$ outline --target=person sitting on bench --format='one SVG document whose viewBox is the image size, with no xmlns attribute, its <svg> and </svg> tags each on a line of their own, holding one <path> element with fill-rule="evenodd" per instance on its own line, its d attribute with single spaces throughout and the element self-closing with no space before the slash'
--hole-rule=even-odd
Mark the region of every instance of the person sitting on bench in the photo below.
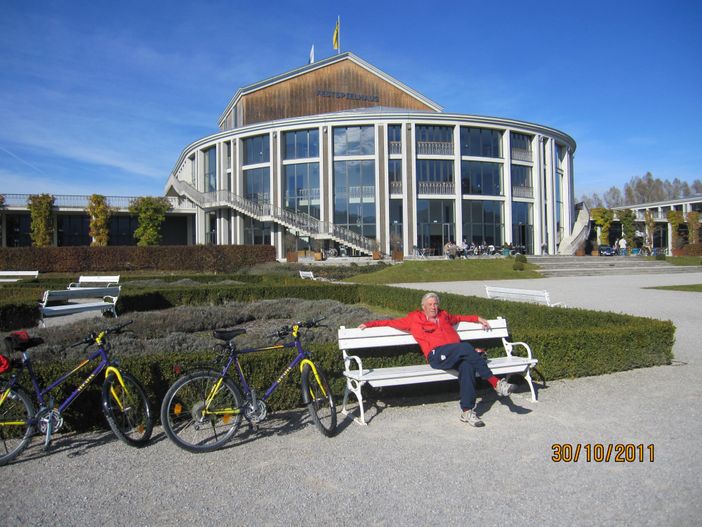
<svg viewBox="0 0 702 527">
<path fill-rule="evenodd" d="M 468 342 L 462 342 L 453 326 L 461 322 L 478 322 L 488 331 L 490 327 L 488 320 L 476 315 L 452 315 L 439 308 L 440 301 L 437 294 L 431 292 L 422 296 L 421 309 L 410 313 L 405 317 L 394 319 L 369 321 L 359 325 L 360 328 L 387 326 L 411 333 L 419 345 L 428 362 L 432 368 L 446 370 L 455 368 L 458 372 L 461 414 L 459 419 L 475 427 L 481 427 L 485 425 L 476 412 L 475 374 L 488 381 L 500 396 L 509 396 L 515 387 L 504 379 L 498 379 L 488 367 L 482 355 Z"/>
</svg>

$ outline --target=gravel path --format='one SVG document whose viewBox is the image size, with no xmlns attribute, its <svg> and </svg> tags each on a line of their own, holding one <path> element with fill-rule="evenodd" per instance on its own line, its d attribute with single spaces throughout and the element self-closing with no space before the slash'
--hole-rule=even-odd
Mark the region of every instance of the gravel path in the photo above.
<svg viewBox="0 0 702 527">
<path fill-rule="evenodd" d="M 179 523 L 194 525 L 319 525 L 329 523 L 391 525 L 464 524 L 575 525 L 698 525 L 701 512 L 702 464 L 699 451 L 702 423 L 700 407 L 702 368 L 699 344 L 700 294 L 642 289 L 647 286 L 702 282 L 702 273 L 679 275 L 637 275 L 509 281 L 516 287 L 549 289 L 552 299 L 576 307 L 594 308 L 674 320 L 677 326 L 674 365 L 590 378 L 550 382 L 539 394 L 539 403 L 530 402 L 528 391 L 513 395 L 510 402 L 498 401 L 492 392 L 482 392 L 481 411 L 487 427 L 475 430 L 459 422 L 456 399 L 452 394 L 410 399 L 392 397 L 392 392 L 377 393 L 368 428 L 345 420 L 336 438 L 324 439 L 310 424 L 303 411 L 273 415 L 255 435 L 245 431 L 225 450 L 203 455 L 189 454 L 172 445 L 158 429 L 152 444 L 141 450 L 128 448 L 106 433 L 59 436 L 49 455 L 41 451 L 39 437 L 15 463 L 1 468 L 5 490 L 1 506 L 3 525 L 169 525 Z M 556 463 L 551 460 L 553 443 L 654 445 L 655 458 L 640 463 L 584 462 Z M 465 282 L 408 285 L 413 288 L 484 296 L 484 283 Z"/>
</svg>

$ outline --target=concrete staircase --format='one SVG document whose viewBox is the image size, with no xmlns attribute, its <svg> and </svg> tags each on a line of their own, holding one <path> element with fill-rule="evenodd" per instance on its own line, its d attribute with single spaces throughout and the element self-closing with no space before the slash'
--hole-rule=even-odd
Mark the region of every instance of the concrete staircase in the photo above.
<svg viewBox="0 0 702 527">
<path fill-rule="evenodd" d="M 664 274 L 698 272 L 702 271 L 702 266 L 674 266 L 665 261 L 651 260 L 635 256 L 624 257 L 620 256 L 609 257 L 597 256 L 528 256 L 528 262 L 540 266 L 539 272 L 546 277 L 571 276 L 611 275 L 624 274 L 639 274 L 660 273 Z"/>
</svg>

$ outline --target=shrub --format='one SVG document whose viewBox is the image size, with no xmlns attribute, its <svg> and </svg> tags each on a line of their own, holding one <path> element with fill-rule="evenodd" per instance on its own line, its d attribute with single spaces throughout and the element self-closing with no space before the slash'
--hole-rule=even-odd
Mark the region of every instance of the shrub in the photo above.
<svg viewBox="0 0 702 527">
<path fill-rule="evenodd" d="M 525 268 L 525 266 L 523 262 L 517 259 L 515 259 L 515 260 L 512 267 L 514 271 L 523 271 Z"/>
<path fill-rule="evenodd" d="M 660 261 L 664 261 L 666 260 L 666 256 L 663 254 L 656 254 L 655 259 Z"/>
<path fill-rule="evenodd" d="M 516 262 L 527 263 L 527 258 L 524 254 L 518 253 L 515 257 Z"/>
<path fill-rule="evenodd" d="M 702 244 L 696 243 L 698 244 L 688 244 L 682 248 L 682 256 L 702 256 Z"/>
<path fill-rule="evenodd" d="M 191 287 L 137 288 L 123 292 L 122 320 L 134 319 L 133 332 L 113 337 L 114 352 L 124 367 L 143 381 L 152 404 L 157 408 L 165 392 L 178 375 L 175 368 L 186 369 L 212 365 L 217 355 L 212 349 L 215 342 L 210 333 L 216 327 L 242 324 L 251 330 L 241 339 L 243 344 L 258 345 L 269 341 L 268 332 L 282 324 L 326 313 L 329 329 L 311 331 L 305 341 L 329 376 L 334 394 L 340 397 L 343 384 L 341 356 L 336 343 L 336 330 L 340 325 L 353 326 L 370 318 L 381 318 L 356 304 L 380 305 L 384 312 L 404 313 L 418 308 L 422 292 L 386 286 L 319 284 L 278 284 L 264 281 L 256 284 L 236 285 L 204 284 Z M 539 362 L 538 369 L 546 379 L 584 376 L 671 363 L 675 328 L 671 322 L 605 312 L 560 308 L 448 294 L 441 294 L 442 307 L 452 313 L 478 313 L 487 318 L 504 317 L 509 321 L 511 340 L 528 342 Z M 110 319 L 98 324 L 92 319 L 57 328 L 33 330 L 47 341 L 44 348 L 36 348 L 37 372 L 44 383 L 73 367 L 79 358 L 80 350 L 66 351 L 66 347 L 91 331 L 113 324 Z M 244 370 L 253 386 L 266 387 L 290 361 L 293 352 L 285 353 L 275 350 L 245 356 L 242 360 Z M 69 427 L 105 426 L 99 412 L 99 384 L 78 400 L 66 417 Z M 413 347 L 409 349 L 377 350 L 364 362 L 370 367 L 424 363 L 424 357 Z M 293 380 L 283 384 L 270 401 L 271 409 L 291 408 L 301 405 L 299 385 L 292 372 Z M 147 301 L 161 307 L 178 306 L 168 310 L 137 313 Z M 501 342 L 495 342 L 488 346 L 489 355 L 501 354 Z M 57 398 L 67 395 L 66 391 L 57 393 Z"/>
</svg>

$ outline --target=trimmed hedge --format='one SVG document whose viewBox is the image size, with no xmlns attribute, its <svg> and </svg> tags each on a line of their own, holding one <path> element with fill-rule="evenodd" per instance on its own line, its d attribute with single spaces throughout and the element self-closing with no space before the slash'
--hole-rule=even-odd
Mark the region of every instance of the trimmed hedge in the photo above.
<svg viewBox="0 0 702 527">
<path fill-rule="evenodd" d="M 206 272 L 235 272 L 243 268 L 266 262 L 275 261 L 275 248 L 271 246 L 224 245 L 193 246 L 151 246 L 147 247 L 129 246 L 88 247 L 84 246 L 0 248 L 0 270 L 37 270 L 42 273 L 53 272 L 65 272 L 85 274 L 91 272 L 112 272 L 136 270 L 182 271 L 187 270 Z"/>
<path fill-rule="evenodd" d="M 499 301 L 442 293 L 442 308 L 455 313 L 477 313 L 487 318 L 505 317 L 508 321 L 512 340 L 528 342 L 539 362 L 538 369 L 547 380 L 595 375 L 671 363 L 675 328 L 671 322 L 606 312 L 561 308 L 556 309 L 538 305 Z M 127 290 L 120 298 L 119 312 L 151 310 L 186 304 L 219 304 L 232 300 L 244 302 L 274 298 L 332 299 L 349 304 L 360 303 L 379 306 L 399 312 L 416 310 L 423 292 L 386 286 L 350 285 L 305 282 L 288 284 L 206 285 L 195 287 L 143 288 Z M 210 364 L 215 355 L 213 351 L 203 349 L 186 354 L 148 354 L 125 357 L 121 364 L 143 382 L 157 415 L 163 395 L 178 375 L 174 371 L 174 366 L 192 370 L 199 364 Z M 268 386 L 293 358 L 294 352 L 271 351 L 248 355 L 241 359 L 248 381 L 260 390 Z M 81 396 L 66 417 L 68 426 L 83 430 L 88 426 L 103 426 L 103 421 L 99 414 L 99 384 Z M 340 399 L 344 384 L 341 354 L 335 344 L 315 344 L 308 347 L 328 374 L 334 392 Z M 425 361 L 416 347 L 405 349 L 375 350 L 364 355 L 364 364 L 370 367 L 419 364 Z M 269 402 L 272 410 L 296 407 L 302 404 L 297 373 L 291 372 L 292 379 L 282 385 Z M 53 362 L 36 365 L 37 373 L 44 382 L 75 365 Z M 488 353 L 494 356 L 500 354 L 501 342 L 489 342 Z M 55 395 L 59 399 L 71 392 L 69 387 Z"/>
</svg>

